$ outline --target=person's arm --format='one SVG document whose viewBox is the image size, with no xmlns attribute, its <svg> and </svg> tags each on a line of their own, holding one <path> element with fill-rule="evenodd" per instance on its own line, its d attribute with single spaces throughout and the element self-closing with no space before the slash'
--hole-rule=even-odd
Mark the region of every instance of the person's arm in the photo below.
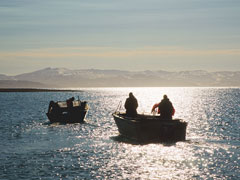
<svg viewBox="0 0 240 180">
<path fill-rule="evenodd" d="M 172 115 L 173 117 L 175 113 L 175 110 L 173 106 Z"/>
<path fill-rule="evenodd" d="M 138 101 L 136 99 L 136 109 L 138 106 Z"/>
<path fill-rule="evenodd" d="M 151 113 L 154 111 L 155 111 L 155 110 L 159 105 L 159 103 L 155 103 L 157 104 L 154 104 L 152 108 Z"/>
</svg>

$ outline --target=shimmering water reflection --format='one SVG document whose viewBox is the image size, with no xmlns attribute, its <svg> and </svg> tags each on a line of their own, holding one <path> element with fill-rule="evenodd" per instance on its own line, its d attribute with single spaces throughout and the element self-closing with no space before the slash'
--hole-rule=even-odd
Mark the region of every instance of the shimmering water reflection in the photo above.
<svg viewBox="0 0 240 180">
<path fill-rule="evenodd" d="M 0 121 L 0 179 L 240 179 L 240 135 L 239 131 L 240 103 L 240 89 L 236 88 L 98 88 L 84 89 L 84 92 L 40 93 L 0 93 L 1 112 Z M 175 117 L 184 119 L 188 124 L 186 141 L 169 144 L 165 143 L 139 144 L 120 137 L 118 131 L 111 114 L 115 111 L 120 101 L 124 102 L 131 90 L 137 98 L 139 103 L 138 113 L 150 113 L 153 104 L 160 101 L 164 93 L 168 95 L 176 110 Z M 65 125 L 55 124 L 49 124 L 45 113 L 50 100 L 63 100 L 73 96 L 88 101 L 91 108 L 87 116 L 86 124 L 69 124 Z"/>
</svg>

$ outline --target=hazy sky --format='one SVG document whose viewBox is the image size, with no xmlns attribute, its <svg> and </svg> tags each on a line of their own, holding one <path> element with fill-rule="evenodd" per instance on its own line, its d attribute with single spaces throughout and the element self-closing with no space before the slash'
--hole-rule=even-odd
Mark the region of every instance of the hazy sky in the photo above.
<svg viewBox="0 0 240 180">
<path fill-rule="evenodd" d="M 240 70 L 240 0 L 118 0 L 0 0 L 0 74 L 12 75 L 25 72 L 29 72 L 47 67 L 64 67 L 72 69 L 82 69 L 91 68 L 104 69 L 141 70 L 195 70 L 199 69 L 212 71 L 223 70 Z"/>
</svg>

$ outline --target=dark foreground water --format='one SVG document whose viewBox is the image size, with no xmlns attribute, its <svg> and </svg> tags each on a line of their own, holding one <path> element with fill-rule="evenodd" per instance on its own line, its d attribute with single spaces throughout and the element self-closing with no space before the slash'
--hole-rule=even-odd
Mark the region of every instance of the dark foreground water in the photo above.
<svg viewBox="0 0 240 180">
<path fill-rule="evenodd" d="M 104 89 L 84 89 L 84 92 L 66 92 L 0 93 L 0 179 L 236 179 L 240 179 L 240 89 L 236 88 L 108 88 Z M 187 135 L 187 141 L 170 144 L 155 143 L 142 145 L 127 141 L 118 137 L 118 131 L 111 114 L 115 111 L 120 101 L 124 102 L 131 90 L 139 100 L 138 112 L 149 113 L 153 104 L 161 100 L 163 94 L 167 94 L 173 103 L 176 110 L 175 117 L 184 119 L 188 122 Z M 64 100 L 73 96 L 88 101 L 91 108 L 86 119 L 87 123 L 62 125 L 56 124 L 49 124 L 45 114 L 50 100 Z"/>
</svg>

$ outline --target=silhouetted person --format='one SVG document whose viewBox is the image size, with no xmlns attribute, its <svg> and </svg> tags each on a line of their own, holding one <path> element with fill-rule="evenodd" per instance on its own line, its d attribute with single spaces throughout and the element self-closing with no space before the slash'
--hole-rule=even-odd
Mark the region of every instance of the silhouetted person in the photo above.
<svg viewBox="0 0 240 180">
<path fill-rule="evenodd" d="M 127 98 L 124 106 L 126 110 L 126 115 L 129 116 L 133 117 L 137 115 L 137 111 L 138 103 L 137 99 L 134 97 L 133 93 L 130 92 L 129 95 L 129 97 Z"/>
<path fill-rule="evenodd" d="M 48 108 L 48 112 L 49 114 L 51 110 L 52 110 L 55 103 L 54 101 L 50 101 Z"/>
<path fill-rule="evenodd" d="M 163 98 L 160 103 L 154 105 L 152 109 L 152 112 L 155 111 L 155 108 L 158 108 L 158 113 L 160 114 L 160 118 L 168 120 L 172 120 L 172 116 L 174 115 L 175 111 L 175 110 L 171 102 L 168 98 L 167 95 L 164 95 Z"/>
<path fill-rule="evenodd" d="M 71 98 L 66 101 L 67 102 L 67 106 L 69 109 L 73 108 L 73 105 L 74 97 Z"/>
<path fill-rule="evenodd" d="M 50 101 L 48 109 L 48 113 L 59 114 L 60 113 L 60 109 L 58 103 L 54 102 L 55 101 Z"/>
</svg>

